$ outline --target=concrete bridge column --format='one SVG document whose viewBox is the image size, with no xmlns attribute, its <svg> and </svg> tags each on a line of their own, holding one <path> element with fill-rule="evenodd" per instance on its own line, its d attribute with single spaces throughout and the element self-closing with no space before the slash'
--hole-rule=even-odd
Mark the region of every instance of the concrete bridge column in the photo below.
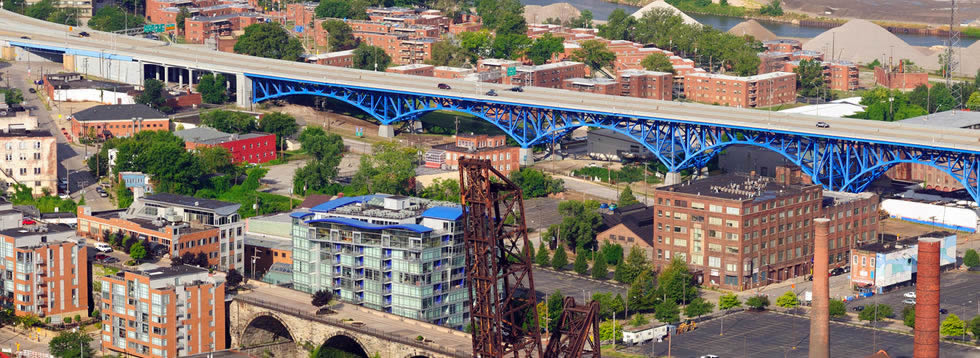
<svg viewBox="0 0 980 358">
<path fill-rule="evenodd" d="M 518 158 L 519 156 L 519 164 L 522 166 L 529 166 L 534 164 L 533 148 L 526 148 L 522 147 L 519 150 Z"/>
<path fill-rule="evenodd" d="M 178 86 L 182 88 L 184 83 L 183 84 L 184 77 L 184 73 L 183 69 L 178 68 L 177 70 L 178 78 Z"/>
<path fill-rule="evenodd" d="M 236 105 L 241 108 L 252 108 L 252 83 L 250 79 L 242 73 L 236 73 Z"/>
<path fill-rule="evenodd" d="M 394 138 L 395 135 L 394 126 L 389 124 L 385 125 L 384 124 L 379 126 L 379 129 L 378 136 L 383 138 L 387 138 L 389 139 Z"/>
<path fill-rule="evenodd" d="M 673 171 L 675 172 L 670 172 L 666 173 L 664 180 L 664 184 L 667 185 L 673 185 L 681 183 L 682 179 L 681 173 L 679 172 Z"/>
<path fill-rule="evenodd" d="M 170 77 L 169 76 L 169 71 L 170 67 L 168 66 L 163 66 L 164 70 L 163 74 L 163 78 L 162 80 L 165 84 L 169 82 Z"/>
</svg>

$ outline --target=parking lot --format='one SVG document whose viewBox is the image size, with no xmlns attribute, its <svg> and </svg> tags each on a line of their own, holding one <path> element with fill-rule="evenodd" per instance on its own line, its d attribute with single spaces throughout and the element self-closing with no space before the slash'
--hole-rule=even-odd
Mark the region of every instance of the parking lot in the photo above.
<svg viewBox="0 0 980 358">
<path fill-rule="evenodd" d="M 754 358 L 777 357 L 807 357 L 810 319 L 767 312 L 742 312 L 727 316 L 724 320 L 724 335 L 720 335 L 723 322 L 719 319 L 703 322 L 696 331 L 675 335 L 670 345 L 671 355 L 675 357 L 698 357 L 702 355 L 712 354 L 724 357 L 750 357 Z M 912 357 L 913 340 L 911 336 L 892 333 L 834 323 L 830 327 L 830 352 L 833 357 L 865 357 L 882 348 L 892 357 Z M 947 343 L 941 343 L 941 356 L 945 358 L 978 357 L 980 350 Z M 669 344 L 665 341 L 660 343 L 649 343 L 627 348 L 626 351 L 650 357 L 652 348 L 656 356 L 666 356 Z"/>
<path fill-rule="evenodd" d="M 577 303 L 586 302 L 586 295 L 590 300 L 592 294 L 610 292 L 614 294 L 619 293 L 625 298 L 627 289 L 612 284 L 585 278 L 574 273 L 565 272 L 559 273 L 551 270 L 539 269 L 536 268 L 533 273 L 538 299 L 540 300 L 558 290 L 561 290 L 562 294 L 566 296 L 571 296 L 575 298 Z"/>
<path fill-rule="evenodd" d="M 980 272 L 950 272 L 941 274 L 940 307 L 958 316 L 962 319 L 969 319 L 980 314 Z M 852 301 L 848 306 L 867 305 L 875 302 L 890 305 L 898 318 L 904 306 L 902 302 L 905 298 L 904 293 L 916 290 L 914 286 L 906 286 L 886 293 Z M 940 319 L 945 318 L 945 313 Z"/>
</svg>

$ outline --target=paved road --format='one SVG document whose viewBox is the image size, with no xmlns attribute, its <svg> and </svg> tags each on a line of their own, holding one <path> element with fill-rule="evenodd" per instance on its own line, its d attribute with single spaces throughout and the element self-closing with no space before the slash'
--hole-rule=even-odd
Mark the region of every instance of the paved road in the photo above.
<svg viewBox="0 0 980 358">
<path fill-rule="evenodd" d="M 630 117 L 661 118 L 678 121 L 757 129 L 769 132 L 803 133 L 829 137 L 879 141 L 980 152 L 980 147 L 974 131 L 962 129 L 949 129 L 889 122 L 870 122 L 862 120 L 779 113 L 761 115 L 759 111 L 688 103 L 657 101 L 637 98 L 591 94 L 530 86 L 522 93 L 508 92 L 507 86 L 458 80 L 450 80 L 339 68 L 326 68 L 320 65 L 281 61 L 208 50 L 202 46 L 186 45 L 169 46 L 157 41 L 108 34 L 94 31 L 91 38 L 68 37 L 63 26 L 31 18 L 2 10 L 0 17 L 0 39 L 52 46 L 68 46 L 75 49 L 132 56 L 146 63 L 167 64 L 228 73 L 248 73 L 385 90 L 458 97 L 509 104 L 557 107 L 574 110 L 594 111 L 598 110 Z M 445 82 L 454 88 L 448 91 L 437 89 L 437 84 Z M 497 89 L 500 97 L 490 97 L 483 94 L 490 89 Z M 829 128 L 817 128 L 816 122 L 829 122 Z M 31 39 L 20 39 L 25 34 L 30 34 Z M 529 133 L 534 137 L 540 133 Z"/>
<path fill-rule="evenodd" d="M 543 300 L 545 296 L 552 294 L 556 291 L 560 290 L 564 296 L 571 296 L 575 298 L 577 303 L 586 302 L 596 293 L 619 293 L 625 298 L 627 294 L 627 289 L 619 286 L 604 282 L 582 277 L 574 273 L 564 272 L 560 273 L 549 270 L 535 268 L 533 272 L 535 284 L 535 288 L 538 293 L 538 299 Z"/>
<path fill-rule="evenodd" d="M 618 201 L 618 192 L 616 189 L 600 184 L 572 177 L 561 175 L 555 175 L 555 177 L 560 178 L 564 180 L 566 189 L 578 192 L 587 193 L 591 195 L 612 201 Z M 634 195 L 640 202 L 644 202 L 648 205 L 653 204 L 652 196 L 645 196 L 634 191 Z M 577 199 L 573 197 L 569 199 Z"/>
<path fill-rule="evenodd" d="M 765 358 L 806 357 L 808 353 L 809 320 L 804 317 L 797 317 L 767 312 L 762 313 L 742 312 L 727 316 L 724 320 L 716 319 L 699 324 L 699 328 L 693 332 L 675 335 L 670 345 L 671 353 L 674 357 L 696 357 L 708 354 L 714 354 L 722 357 Z M 873 353 L 878 349 L 885 349 L 891 357 L 912 357 L 913 340 L 911 336 L 873 330 L 869 328 L 857 327 L 832 322 L 830 329 L 830 352 L 833 357 L 864 357 Z M 941 342 L 942 357 L 947 358 L 977 357 L 979 350 Z M 628 348 L 627 351 L 650 356 L 651 348 L 656 352 L 655 356 L 667 356 L 668 345 L 666 341 L 661 343 L 649 343 Z M 720 335 L 723 321 L 725 335 Z"/>
<path fill-rule="evenodd" d="M 968 320 L 975 316 L 980 316 L 980 272 L 952 272 L 941 274 L 940 308 L 948 309 L 948 314 L 951 313 Z M 853 301 L 850 306 L 871 304 L 875 302 L 892 306 L 895 315 L 898 319 L 905 305 L 902 301 L 906 299 L 903 295 L 907 292 L 914 291 L 914 286 L 908 286 L 882 294 Z M 942 320 L 947 315 L 941 315 Z"/>
</svg>

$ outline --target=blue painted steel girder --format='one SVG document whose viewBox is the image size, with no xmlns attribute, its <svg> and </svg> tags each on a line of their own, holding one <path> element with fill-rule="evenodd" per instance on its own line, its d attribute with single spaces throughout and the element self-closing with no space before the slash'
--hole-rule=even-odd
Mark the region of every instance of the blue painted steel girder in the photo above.
<svg viewBox="0 0 980 358">
<path fill-rule="evenodd" d="M 767 131 L 745 128 L 730 128 L 707 124 L 687 123 L 655 118 L 637 118 L 594 111 L 572 110 L 551 107 L 522 105 L 461 97 L 384 90 L 293 80 L 248 74 L 253 82 L 253 102 L 297 94 L 324 96 L 348 103 L 366 112 L 383 124 L 415 119 L 423 114 L 437 110 L 455 111 L 474 115 L 495 125 L 525 148 L 537 144 L 548 143 L 581 127 L 605 128 L 625 135 L 646 147 L 671 171 L 705 167 L 709 160 L 729 145 L 750 145 L 769 149 L 781 154 L 798 166 L 817 183 L 830 190 L 861 192 L 890 168 L 900 163 L 917 163 L 933 166 L 949 174 L 963 185 L 975 200 L 980 199 L 978 154 L 915 146 Z"/>
</svg>

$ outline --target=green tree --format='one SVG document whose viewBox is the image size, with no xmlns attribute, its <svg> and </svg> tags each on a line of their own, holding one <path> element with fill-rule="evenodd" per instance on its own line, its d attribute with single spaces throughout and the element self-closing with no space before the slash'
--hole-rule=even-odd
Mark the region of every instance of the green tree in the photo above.
<svg viewBox="0 0 980 358">
<path fill-rule="evenodd" d="M 477 14 L 482 18 L 483 26 L 488 29 L 493 30 L 499 35 L 504 34 L 525 34 L 527 29 L 523 14 L 524 9 L 519 0 L 475 0 Z"/>
<path fill-rule="evenodd" d="M 970 330 L 975 340 L 980 340 L 980 315 L 974 317 L 973 318 L 970 322 Z"/>
<path fill-rule="evenodd" d="M 60 333 L 50 341 L 48 345 L 50 354 L 58 358 L 94 357 L 94 352 L 90 345 L 92 338 L 88 335 L 84 333 L 72 330 L 65 330 Z"/>
<path fill-rule="evenodd" d="M 705 300 L 699 297 L 692 300 L 685 308 L 685 315 L 688 317 L 699 317 L 706 314 L 710 314 L 713 310 L 714 304 Z"/>
<path fill-rule="evenodd" d="M 592 279 L 604 280 L 607 278 L 608 274 L 607 262 L 606 262 L 605 258 L 600 255 L 594 260 L 591 272 Z"/>
<path fill-rule="evenodd" d="M 300 135 L 299 140 L 303 149 L 314 158 L 295 172 L 293 179 L 294 192 L 304 195 L 307 191 L 320 192 L 327 188 L 339 172 L 338 168 L 344 151 L 343 139 L 339 135 L 325 132 L 320 127 L 306 127 Z"/>
<path fill-rule="evenodd" d="M 277 150 L 284 150 L 286 147 L 286 139 L 296 133 L 299 127 L 297 123 L 296 118 L 289 114 L 281 112 L 273 112 L 266 114 L 259 119 L 259 129 L 264 132 L 271 133 L 276 135 L 276 142 Z"/>
<path fill-rule="evenodd" d="M 599 203 L 593 200 L 585 201 L 567 200 L 559 203 L 558 209 L 563 218 L 560 224 L 560 232 L 564 241 L 570 250 L 595 249 L 595 237 L 599 228 L 602 224 L 602 218 L 598 211 Z"/>
<path fill-rule="evenodd" d="M 602 321 L 599 326 L 599 333 L 601 341 L 607 341 L 612 340 L 621 341 L 623 328 L 622 324 L 616 324 L 612 321 Z"/>
<path fill-rule="evenodd" d="M 165 102 L 164 92 L 165 87 L 163 82 L 155 79 L 146 79 L 144 82 L 144 88 L 142 92 L 137 95 L 134 99 L 135 103 L 143 104 L 157 109 L 161 109 Z"/>
<path fill-rule="evenodd" d="M 187 7 L 181 7 L 176 17 L 176 24 L 178 32 L 183 33 L 185 28 L 185 23 L 187 18 L 192 17 Z"/>
<path fill-rule="evenodd" d="M 372 148 L 373 155 L 361 157 L 360 167 L 352 179 L 351 185 L 358 193 L 372 193 L 379 192 L 400 195 L 410 195 L 415 193 L 415 166 L 418 156 L 415 148 L 404 148 L 394 142 L 383 142 L 374 144 Z"/>
<path fill-rule="evenodd" d="M 554 58 L 554 55 L 564 52 L 563 38 L 554 36 L 550 33 L 546 33 L 533 41 L 526 52 L 526 57 L 535 65 L 540 65 L 545 63 Z"/>
<path fill-rule="evenodd" d="M 780 0 L 771 0 L 769 4 L 762 6 L 759 11 L 762 15 L 775 16 L 782 16 L 784 13 L 781 7 Z"/>
<path fill-rule="evenodd" d="M 957 315 L 951 313 L 945 318 L 941 324 L 940 333 L 944 336 L 961 336 L 965 334 L 966 322 L 962 321 Z"/>
<path fill-rule="evenodd" d="M 800 61 L 798 66 L 793 70 L 797 75 L 797 85 L 798 93 L 805 97 L 823 97 L 831 94 L 824 79 L 823 68 L 819 61 L 805 59 Z"/>
<path fill-rule="evenodd" d="M 733 293 L 728 293 L 719 297 L 719 302 L 718 307 L 722 310 L 728 310 L 734 308 L 739 307 L 743 304 L 738 297 L 738 296 Z"/>
<path fill-rule="evenodd" d="M 642 326 L 648 324 L 649 324 L 649 320 L 646 315 L 637 313 L 629 321 L 629 325 L 636 327 Z"/>
<path fill-rule="evenodd" d="M 682 304 L 686 304 L 698 296 L 698 290 L 693 281 L 693 277 L 689 271 L 686 262 L 674 256 L 668 265 L 662 269 L 658 277 L 657 297 L 666 297 L 667 300 Z"/>
<path fill-rule="evenodd" d="M 473 32 L 464 32 L 459 35 L 461 49 L 471 63 L 476 64 L 478 59 L 492 56 L 494 37 L 487 28 L 482 30 Z"/>
<path fill-rule="evenodd" d="M 654 53 L 644 58 L 641 62 L 641 66 L 645 69 L 649 71 L 653 71 L 671 73 L 671 74 L 675 73 L 673 66 L 670 60 L 665 54 L 661 53 Z"/>
<path fill-rule="evenodd" d="M 615 53 L 609 50 L 606 44 L 597 40 L 587 40 L 580 43 L 580 48 L 572 52 L 572 58 L 577 61 L 585 63 L 585 65 L 592 69 L 593 76 L 605 67 L 611 67 L 616 59 Z"/>
<path fill-rule="evenodd" d="M 233 288 L 238 286 L 243 280 L 243 276 L 236 269 L 232 269 L 227 272 L 226 279 L 227 286 Z"/>
<path fill-rule="evenodd" d="M 594 293 L 591 299 L 599 303 L 600 307 L 599 316 L 601 321 L 612 318 L 615 315 L 623 312 L 624 308 L 622 297 L 618 295 L 614 298 L 612 293 L 607 292 L 603 293 Z"/>
<path fill-rule="evenodd" d="M 621 245 L 617 244 L 613 244 L 607 241 L 605 241 L 602 245 L 599 250 L 600 254 L 605 260 L 607 264 L 612 265 L 618 265 L 623 259 L 623 249 Z"/>
<path fill-rule="evenodd" d="M 21 90 L 16 88 L 0 88 L 0 94 L 4 94 L 6 104 L 9 105 L 19 104 L 24 101 L 23 94 Z"/>
<path fill-rule="evenodd" d="M 587 275 L 589 272 L 588 258 L 586 257 L 590 254 L 584 250 L 577 250 L 576 257 L 573 266 L 573 270 L 580 275 Z"/>
<path fill-rule="evenodd" d="M 550 266 L 551 261 L 548 249 L 546 244 L 542 244 L 539 248 L 537 253 L 535 257 L 535 260 L 538 265 L 543 267 Z"/>
<path fill-rule="evenodd" d="M 884 304 L 871 304 L 866 306 L 859 314 L 859 319 L 871 322 L 879 321 L 889 317 L 893 316 L 893 312 L 891 306 Z"/>
<path fill-rule="evenodd" d="M 980 266 L 980 256 L 976 250 L 972 249 L 968 249 L 965 253 L 963 257 L 963 265 L 970 267 L 975 267 Z"/>
<path fill-rule="evenodd" d="M 218 173 L 227 174 L 231 173 L 234 168 L 232 153 L 227 148 L 220 146 L 213 146 L 211 147 L 200 147 L 196 149 L 196 156 L 198 157 L 205 174 Z"/>
<path fill-rule="evenodd" d="M 965 105 L 968 109 L 974 111 L 980 111 L 980 91 L 973 91 L 970 95 Z"/>
<path fill-rule="evenodd" d="M 843 301 L 839 300 L 830 300 L 828 310 L 829 308 L 829 318 L 840 318 L 846 316 L 846 305 Z"/>
<path fill-rule="evenodd" d="M 223 75 L 219 74 L 204 74 L 199 80 L 197 87 L 197 91 L 201 94 L 203 102 L 211 104 L 222 104 L 228 101 L 228 97 L 226 91 L 226 81 Z M 186 11 L 186 8 L 182 8 L 182 11 Z"/>
<path fill-rule="evenodd" d="M 492 45 L 492 53 L 494 58 L 513 59 L 520 59 L 531 45 L 532 41 L 524 34 L 498 34 L 494 39 Z"/>
<path fill-rule="evenodd" d="M 663 322 L 676 322 L 680 321 L 679 308 L 676 302 L 670 300 L 666 300 L 656 305 L 655 310 L 655 317 L 658 321 Z"/>
<path fill-rule="evenodd" d="M 639 202 L 634 195 L 630 186 L 628 184 L 620 194 L 619 197 L 618 204 L 623 207 L 639 203 Z"/>
<path fill-rule="evenodd" d="M 906 326 L 914 328 L 915 324 L 915 306 L 910 305 L 906 305 L 902 311 L 903 322 Z"/>
<path fill-rule="evenodd" d="M 328 19 L 321 24 L 321 27 L 328 33 L 328 44 L 330 48 L 330 51 L 343 51 L 353 49 L 358 47 L 358 40 L 353 36 L 353 32 L 350 26 L 344 21 L 336 19 Z"/>
<path fill-rule="evenodd" d="M 631 283 L 627 293 L 627 306 L 635 310 L 648 310 L 653 308 L 657 300 L 656 289 L 656 284 L 652 270 L 646 269 L 639 273 Z"/>
<path fill-rule="evenodd" d="M 636 25 L 637 20 L 621 8 L 617 8 L 609 15 L 606 24 L 598 26 L 598 36 L 610 40 L 625 40 L 632 41 L 634 28 Z"/>
<path fill-rule="evenodd" d="M 210 127 L 223 132 L 244 134 L 252 132 L 257 129 L 256 117 L 252 114 L 243 112 L 222 110 L 213 110 L 204 112 L 200 116 L 202 125 Z"/>
<path fill-rule="evenodd" d="M 138 262 L 147 257 L 147 253 L 146 249 L 144 246 L 142 241 L 136 240 L 130 247 L 129 252 L 129 256 L 134 260 Z"/>
<path fill-rule="evenodd" d="M 562 270 L 568 265 L 567 254 L 564 249 L 559 246 L 554 255 L 551 262 L 551 267 L 556 270 Z"/>
<path fill-rule="evenodd" d="M 50 15 L 56 11 L 55 2 L 52 0 L 43 0 L 32 4 L 25 9 L 24 14 L 30 17 L 38 19 L 46 20 Z M 6 3 L 4 8 L 7 8 Z"/>
<path fill-rule="evenodd" d="M 353 51 L 352 62 L 354 68 L 365 70 L 379 71 L 383 72 L 391 63 L 391 58 L 382 48 L 363 44 L 361 44 Z"/>
<path fill-rule="evenodd" d="M 618 265 L 615 275 L 616 280 L 623 283 L 632 283 L 642 272 L 649 271 L 649 264 L 643 250 L 635 246 L 632 246 L 626 260 Z"/>
<path fill-rule="evenodd" d="M 3 4 L 2 8 L 9 11 L 16 12 L 21 12 L 25 4 L 25 0 L 6 0 Z"/>
<path fill-rule="evenodd" d="M 77 16 L 78 8 L 58 8 L 48 16 L 46 20 L 49 22 L 71 26 L 78 26 Z"/>
<path fill-rule="evenodd" d="M 319 2 L 318 6 L 315 8 L 314 12 L 317 18 L 360 19 L 367 19 L 366 8 L 359 2 L 347 0 L 324 0 Z"/>
<path fill-rule="evenodd" d="M 569 19 L 568 27 L 573 28 L 593 28 L 593 18 L 594 16 L 591 10 L 584 10 L 580 12 L 580 16 Z"/>
<path fill-rule="evenodd" d="M 116 190 L 116 203 L 118 208 L 123 209 L 128 208 L 132 204 L 135 199 L 133 194 L 131 190 L 123 185 L 117 185 Z"/>
<path fill-rule="evenodd" d="M 770 304 L 769 300 L 767 296 L 755 296 L 748 298 L 745 302 L 746 306 L 754 310 L 765 310 Z"/>
<path fill-rule="evenodd" d="M 866 65 L 866 66 L 869 70 L 873 70 L 877 67 L 880 67 L 881 65 L 880 61 L 878 59 L 874 59 L 874 60 Z"/>
<path fill-rule="evenodd" d="M 88 26 L 96 30 L 110 32 L 122 30 L 127 28 L 140 27 L 144 24 L 142 17 L 129 14 L 121 7 L 117 6 L 105 6 L 96 11 L 88 22 Z"/>
<path fill-rule="evenodd" d="M 277 22 L 261 22 L 245 27 L 244 34 L 240 36 L 235 44 L 234 49 L 236 53 L 267 58 L 279 59 L 289 61 L 296 61 L 300 59 L 304 51 L 302 45 L 298 39 L 290 36 L 286 30 Z"/>
<path fill-rule="evenodd" d="M 425 61 L 428 64 L 435 66 L 443 66 L 460 67 L 464 66 L 467 62 L 468 57 L 466 51 L 461 47 L 446 39 L 444 39 L 433 43 L 430 59 Z"/>
<path fill-rule="evenodd" d="M 776 299 L 776 304 L 778 307 L 787 308 L 794 308 L 799 305 L 799 301 L 797 296 L 793 291 L 788 291 Z"/>
<path fill-rule="evenodd" d="M 564 191 L 564 181 L 561 179 L 557 179 L 537 169 L 531 168 L 520 168 L 522 169 L 510 172 L 509 179 L 521 188 L 525 199 L 540 197 L 558 193 Z"/>
<path fill-rule="evenodd" d="M 456 203 L 460 202 L 461 197 L 460 192 L 460 186 L 457 179 L 444 179 L 436 178 L 429 186 L 425 186 L 419 196 L 423 198 L 434 200 L 456 202 Z"/>
<path fill-rule="evenodd" d="M 548 308 L 548 320 L 547 324 L 549 332 L 554 331 L 558 326 L 560 322 L 560 317 L 564 308 L 564 296 L 559 289 L 557 290 L 549 296 L 546 301 Z"/>
</svg>

